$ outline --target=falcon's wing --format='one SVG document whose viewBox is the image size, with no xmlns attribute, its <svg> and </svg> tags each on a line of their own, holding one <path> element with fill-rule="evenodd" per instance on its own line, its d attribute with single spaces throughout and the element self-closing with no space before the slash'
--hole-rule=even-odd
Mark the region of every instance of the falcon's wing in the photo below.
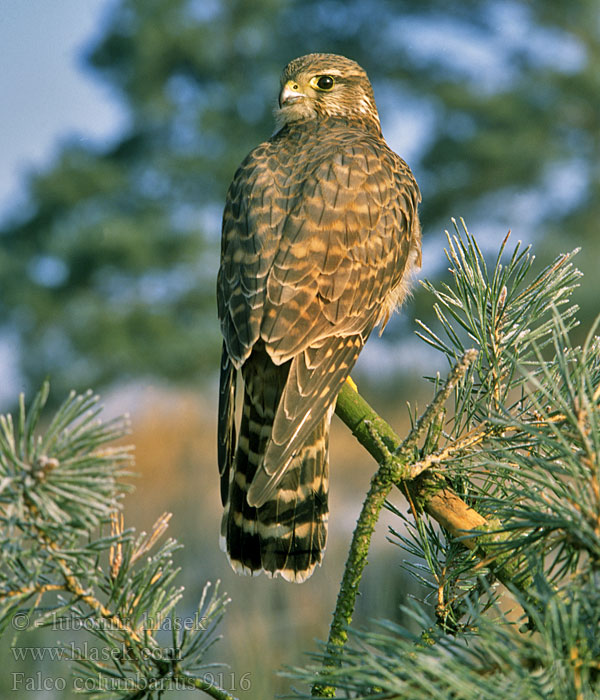
<svg viewBox="0 0 600 700">
<path fill-rule="evenodd" d="M 278 246 L 284 221 L 290 207 L 291 196 L 285 186 L 285 175 L 277 165 L 277 160 L 270 155 L 272 144 L 266 142 L 252 151 L 238 169 L 228 191 L 223 218 L 221 256 L 217 285 L 218 312 L 227 352 L 238 369 L 247 358 L 259 337 L 264 308 L 267 278 Z"/>
<path fill-rule="evenodd" d="M 306 179 L 297 205 L 284 220 L 281 238 L 267 275 L 260 334 L 271 357 L 278 364 L 291 360 L 288 378 L 274 421 L 272 435 L 260 469 L 255 476 L 247 498 L 251 504 L 259 505 L 271 496 L 291 459 L 332 404 L 374 325 L 389 312 L 385 305 L 392 290 L 399 285 L 409 263 L 417 262 L 420 255 L 420 233 L 417 221 L 418 189 L 406 165 L 382 143 L 363 143 L 337 150 Z"/>
<path fill-rule="evenodd" d="M 228 354 L 224 343 L 222 352 L 220 374 L 220 385 L 218 419 L 218 462 L 221 481 L 221 498 L 224 506 L 227 501 L 229 482 L 229 476 L 235 455 L 236 443 L 235 418 L 236 377 L 237 372 Z"/>
<path fill-rule="evenodd" d="M 313 171 L 303 184 L 301 195 L 283 222 L 281 237 L 267 276 L 260 334 L 275 362 L 282 362 L 292 358 L 302 350 L 331 335 L 348 335 L 362 332 L 380 317 L 385 299 L 400 281 L 410 258 L 418 254 L 420 235 L 416 210 L 420 196 L 416 184 L 405 163 L 389 150 L 383 141 L 372 139 L 338 148 Z"/>
<path fill-rule="evenodd" d="M 262 338 L 275 363 L 285 362 L 305 348 L 334 333 L 348 335 L 362 331 L 404 274 L 407 262 L 420 260 L 420 233 L 416 209 L 421 195 L 407 165 L 386 146 L 382 139 L 362 135 L 360 140 L 340 137 L 298 154 L 287 154 L 270 141 L 256 148 L 239 167 L 228 193 L 223 222 L 222 252 L 217 289 L 219 316 L 228 353 L 238 368 L 246 360 L 258 338 Z"/>
<path fill-rule="evenodd" d="M 319 425 L 328 409 L 332 405 L 364 346 L 364 338 L 360 334 L 351 336 L 333 336 L 324 341 L 318 348 L 307 348 L 297 355 L 292 362 L 274 421 L 270 438 L 260 470 L 255 475 L 247 495 L 248 504 L 260 506 L 272 496 L 292 459 L 304 445 L 311 432 Z"/>
</svg>

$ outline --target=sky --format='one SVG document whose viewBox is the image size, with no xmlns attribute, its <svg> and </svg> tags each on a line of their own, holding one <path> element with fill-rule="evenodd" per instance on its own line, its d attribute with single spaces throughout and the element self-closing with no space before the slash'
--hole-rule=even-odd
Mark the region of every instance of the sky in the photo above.
<svg viewBox="0 0 600 700">
<path fill-rule="evenodd" d="M 109 89 L 86 69 L 83 59 L 85 48 L 100 33 L 105 15 L 115 0 L 2 0 L 0 10 L 0 45 L 2 49 L 2 69 L 0 73 L 0 154 L 0 219 L 22 202 L 24 177 L 27 172 L 47 166 L 58 152 L 60 144 L 66 137 L 95 140 L 109 139 L 119 131 L 125 117 Z"/>
<path fill-rule="evenodd" d="M 59 151 L 62 140 L 72 137 L 97 141 L 109 140 L 118 133 L 123 123 L 124 115 L 109 90 L 85 68 L 83 57 L 85 48 L 99 33 L 104 18 L 113 0 L 1 0 L 0 15 L 0 45 L 2 49 L 2 67 L 0 77 L 0 220 L 19 207 L 24 200 L 25 173 L 47 167 Z M 5 401 L 12 400 L 20 389 L 16 360 L 16 342 L 11 336 L 3 335 L 0 340 L 0 407 Z"/>
<path fill-rule="evenodd" d="M 102 32 L 105 20 L 116 0 L 0 0 L 0 43 L 2 60 L 0 77 L 0 220 L 23 206 L 25 177 L 28 172 L 49 168 L 67 138 L 101 143 L 111 140 L 124 128 L 126 117 L 110 88 L 85 67 L 84 52 Z M 536 54 L 538 61 L 559 65 L 567 72 L 577 70 L 585 59 L 583 49 L 567 36 L 549 36 L 546 30 L 532 26 L 524 8 L 508 2 L 492 4 L 498 39 L 494 45 L 473 35 L 462 36 L 457 25 L 423 25 L 403 19 L 401 25 L 388 27 L 389 32 L 406 34 L 405 41 L 413 41 L 416 52 L 425 56 L 438 52 L 442 61 L 453 65 L 483 85 L 499 87 L 507 75 L 501 53 L 514 46 Z M 390 144 L 410 162 L 418 156 L 416 144 L 424 144 L 432 117 L 420 103 L 415 105 L 414 128 L 406 129 L 407 112 L 402 113 L 402 129 L 388 121 L 386 131 Z M 16 361 L 17 348 L 14 340 L 4 334 L 0 339 L 0 403 L 20 391 Z M 542 203 L 557 202 L 568 193 L 576 199 L 585 186 L 585 180 L 578 185 L 575 172 L 561 164 L 563 180 L 553 175 L 537 195 Z M 536 222 L 526 220 L 544 210 L 532 194 L 524 192 L 512 204 L 520 223 L 520 237 L 527 237 L 527 225 L 533 231 Z M 433 275 L 434 256 L 439 259 L 437 248 L 425 246 L 423 271 Z M 395 97 L 382 92 L 377 95 L 384 113 L 386 101 Z M 204 12 L 209 0 L 198 0 L 197 6 Z M 496 242 L 498 232 L 494 227 L 489 240 Z M 479 226 L 478 233 L 484 239 L 485 227 Z"/>
</svg>

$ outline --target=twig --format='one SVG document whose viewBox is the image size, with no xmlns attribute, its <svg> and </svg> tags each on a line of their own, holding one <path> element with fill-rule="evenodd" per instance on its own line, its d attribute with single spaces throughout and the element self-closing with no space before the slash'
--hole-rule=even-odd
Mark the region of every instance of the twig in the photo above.
<svg viewBox="0 0 600 700">
<path fill-rule="evenodd" d="M 423 459 L 412 464 L 410 468 L 410 478 L 414 479 L 423 472 L 435 465 L 445 462 L 450 458 L 483 441 L 489 433 L 489 426 L 486 424 L 482 424 L 475 429 L 464 435 L 459 439 L 453 442 L 437 452 L 426 455 Z"/>
<path fill-rule="evenodd" d="M 221 688 L 203 679 L 192 676 L 184 672 L 174 669 L 172 674 L 163 676 L 161 680 L 168 689 L 168 682 L 172 680 L 179 684 L 177 687 L 183 686 L 184 689 L 195 690 L 199 690 L 218 700 L 238 700 L 237 698 Z M 146 683 L 142 682 L 139 689 L 126 696 L 125 700 L 142 700 L 148 697 L 148 687 Z"/>
<path fill-rule="evenodd" d="M 475 360 L 478 354 L 477 350 L 473 349 L 469 349 L 463 355 L 451 371 L 445 384 L 438 392 L 421 417 L 417 422 L 399 449 L 403 452 L 414 448 L 429 426 L 441 411 L 446 401 L 457 384 L 465 375 L 469 367 Z"/>
<path fill-rule="evenodd" d="M 32 585 L 21 588 L 10 590 L 0 592 L 0 600 L 16 597 L 20 597 L 27 598 L 35 594 L 39 596 L 51 591 L 66 591 L 67 589 L 65 585 L 61 584 L 45 584 L 43 585 Z"/>
<path fill-rule="evenodd" d="M 203 691 L 217 700 L 238 700 L 234 696 L 217 686 L 208 682 L 201 678 L 193 677 L 185 673 L 181 672 L 175 674 L 174 678 L 184 681 L 187 687 Z"/>
</svg>

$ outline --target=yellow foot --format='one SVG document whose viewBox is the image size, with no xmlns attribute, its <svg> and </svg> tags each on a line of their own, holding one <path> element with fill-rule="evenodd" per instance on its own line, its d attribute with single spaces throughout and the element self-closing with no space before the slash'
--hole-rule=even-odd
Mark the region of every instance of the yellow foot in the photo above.
<svg viewBox="0 0 600 700">
<path fill-rule="evenodd" d="M 358 393 L 358 389 L 356 384 L 350 376 L 348 376 L 346 380 L 346 381 L 353 390 Z"/>
</svg>

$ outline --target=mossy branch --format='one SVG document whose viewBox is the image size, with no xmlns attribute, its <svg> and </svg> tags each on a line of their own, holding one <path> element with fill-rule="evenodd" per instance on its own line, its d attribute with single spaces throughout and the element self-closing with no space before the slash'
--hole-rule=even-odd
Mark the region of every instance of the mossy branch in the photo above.
<svg viewBox="0 0 600 700">
<path fill-rule="evenodd" d="M 347 628 L 353 616 L 359 585 L 365 568 L 372 535 L 387 497 L 393 486 L 412 478 L 411 464 L 414 460 L 416 446 L 443 411 L 447 400 L 456 385 L 465 374 L 477 355 L 476 350 L 468 350 L 452 370 L 445 385 L 439 390 L 433 400 L 403 442 L 399 438 L 393 430 L 359 394 L 349 381 L 343 386 L 337 400 L 336 413 L 379 464 L 379 468 L 374 475 L 355 528 L 330 629 L 323 667 L 329 669 L 339 664 L 343 648 L 347 640 Z M 446 526 L 451 523 L 453 532 L 477 529 L 479 531 L 487 527 L 487 521 L 465 504 L 459 498 L 440 486 L 427 496 L 423 505 L 424 509 Z M 335 688 L 315 684 L 312 693 L 314 697 L 335 697 Z"/>
</svg>

